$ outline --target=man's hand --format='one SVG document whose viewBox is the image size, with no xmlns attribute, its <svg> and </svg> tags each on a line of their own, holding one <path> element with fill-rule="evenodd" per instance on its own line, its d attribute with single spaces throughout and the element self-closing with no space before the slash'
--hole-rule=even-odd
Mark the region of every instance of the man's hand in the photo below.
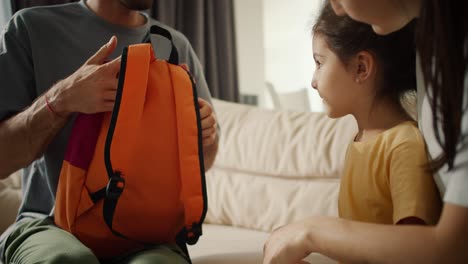
<svg viewBox="0 0 468 264">
<path fill-rule="evenodd" d="M 91 113 L 111 111 L 113 107 L 118 83 L 117 76 L 120 66 L 120 58 L 108 63 L 103 64 L 104 60 L 109 56 L 116 47 L 117 39 L 113 36 L 110 41 L 106 44 L 81 67 L 69 77 L 57 83 L 42 96 L 38 97 L 28 108 L 14 116 L 0 123 L 0 170 L 0 179 L 6 177 L 13 172 L 28 165 L 43 154 L 52 140 L 66 124 L 70 113 L 74 112 Z M 50 111 L 56 113 L 51 115 Z"/>
<path fill-rule="evenodd" d="M 307 251 L 308 246 L 307 230 L 305 224 L 300 222 L 293 224 L 287 225 L 277 229 L 271 234 L 264 246 L 264 255 L 263 264 L 302 264 L 309 263 L 302 260 L 303 258 L 307 257 L 310 252 Z"/>
<path fill-rule="evenodd" d="M 211 168 L 214 162 L 217 152 L 218 147 L 217 122 L 212 106 L 206 101 L 200 98 L 199 97 L 198 101 L 200 108 L 201 123 L 202 129 L 204 161 L 205 172 L 206 171 Z"/>
<path fill-rule="evenodd" d="M 108 63 L 103 63 L 116 47 L 117 40 L 114 35 L 107 44 L 103 46 L 76 71 L 72 75 L 58 83 L 47 93 L 55 110 L 60 113 L 80 112 L 83 113 L 94 113 L 112 111 L 114 104 L 118 84 L 118 80 L 117 76 L 120 68 L 120 57 Z"/>
<path fill-rule="evenodd" d="M 203 143 L 203 147 L 208 147 L 212 145 L 217 142 L 217 123 L 215 115 L 211 105 L 206 101 L 200 98 L 198 100 L 200 107 L 200 112 L 202 129 Z"/>
</svg>

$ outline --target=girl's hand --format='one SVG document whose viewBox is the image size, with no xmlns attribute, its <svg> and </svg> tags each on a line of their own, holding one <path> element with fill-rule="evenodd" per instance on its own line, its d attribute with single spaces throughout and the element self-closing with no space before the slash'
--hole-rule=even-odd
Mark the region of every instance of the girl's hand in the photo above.
<svg viewBox="0 0 468 264">
<path fill-rule="evenodd" d="M 306 226 L 304 222 L 296 223 L 284 226 L 273 231 L 264 246 L 264 253 L 263 264 L 304 264 L 309 262 L 301 260 L 309 255 L 308 246 L 309 242 L 308 239 Z"/>
</svg>

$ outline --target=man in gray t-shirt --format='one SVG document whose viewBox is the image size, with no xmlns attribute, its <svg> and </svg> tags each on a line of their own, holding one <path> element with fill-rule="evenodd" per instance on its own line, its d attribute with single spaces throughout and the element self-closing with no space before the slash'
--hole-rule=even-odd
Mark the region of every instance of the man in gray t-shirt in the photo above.
<svg viewBox="0 0 468 264">
<path fill-rule="evenodd" d="M 45 263 L 75 263 L 97 263 L 97 259 L 82 245 L 68 233 L 55 227 L 50 219 L 46 217 L 53 209 L 59 174 L 68 138 L 74 118 L 74 113 L 94 113 L 112 110 L 117 84 L 116 76 L 120 66 L 119 55 L 125 46 L 142 42 L 152 24 L 156 24 L 167 29 L 172 33 L 175 45 L 179 53 L 180 62 L 188 65 L 196 81 L 201 104 L 204 155 L 206 170 L 212 165 L 217 151 L 217 127 L 209 93 L 199 61 L 187 39 L 181 33 L 149 18 L 138 10 L 148 9 L 154 0 L 118 0 L 112 1 L 96 0 L 80 1 L 82 2 L 56 6 L 31 8 L 19 11 L 8 23 L 0 40 L 0 179 L 23 167 L 23 199 L 17 221 L 0 239 L 2 261 L 9 263 L 25 263 L 41 261 Z M 164 59 L 169 55 L 169 48 L 160 38 L 154 41 L 156 57 Z M 157 256 L 177 253 L 183 254 L 177 246 L 158 247 Z M 173 256 L 170 262 L 184 261 Z M 159 258 L 154 259 L 148 258 L 150 262 L 157 263 Z"/>
</svg>

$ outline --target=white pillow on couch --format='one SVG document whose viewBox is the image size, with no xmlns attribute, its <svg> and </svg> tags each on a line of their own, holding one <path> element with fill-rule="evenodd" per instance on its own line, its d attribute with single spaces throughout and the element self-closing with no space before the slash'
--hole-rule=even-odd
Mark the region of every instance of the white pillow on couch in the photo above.
<svg viewBox="0 0 468 264">
<path fill-rule="evenodd" d="M 16 172 L 5 179 L 0 181 L 0 207 L 2 212 L 2 216 L 0 219 L 0 234 L 4 232 L 15 220 L 22 198 L 21 185 L 21 172 Z"/>
</svg>

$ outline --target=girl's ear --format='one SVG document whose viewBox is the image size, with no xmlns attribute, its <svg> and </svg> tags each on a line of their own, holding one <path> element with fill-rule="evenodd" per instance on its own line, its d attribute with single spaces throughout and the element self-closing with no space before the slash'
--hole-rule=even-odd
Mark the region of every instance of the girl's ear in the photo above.
<svg viewBox="0 0 468 264">
<path fill-rule="evenodd" d="M 357 83 L 362 83 L 367 81 L 374 75 L 376 63 L 375 65 L 375 58 L 373 54 L 367 51 L 360 51 L 356 56 L 355 72 L 356 80 Z"/>
</svg>

